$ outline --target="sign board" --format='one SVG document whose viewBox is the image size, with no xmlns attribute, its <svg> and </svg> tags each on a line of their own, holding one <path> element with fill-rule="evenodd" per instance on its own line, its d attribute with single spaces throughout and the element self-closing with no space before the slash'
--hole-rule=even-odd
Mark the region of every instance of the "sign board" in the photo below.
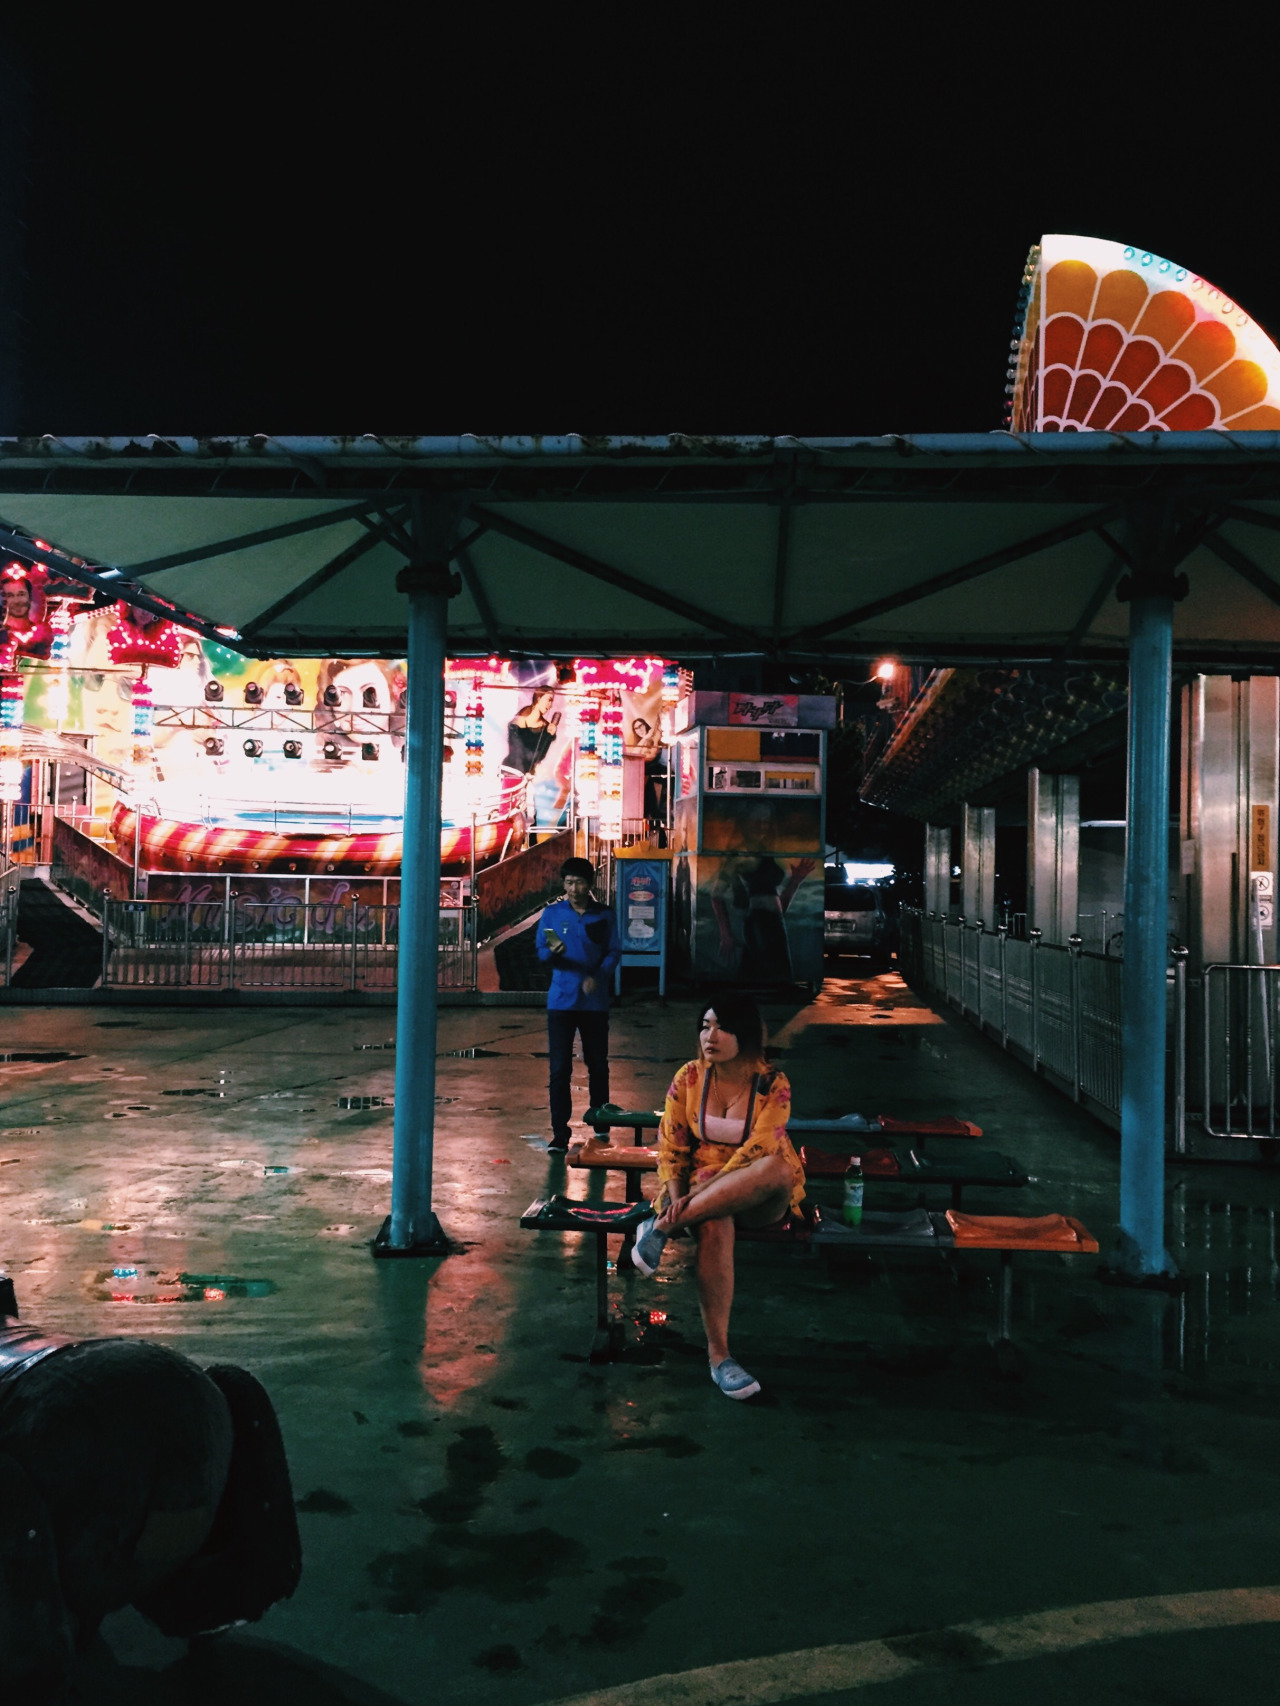
<svg viewBox="0 0 1280 1706">
<path fill-rule="evenodd" d="M 667 866 L 665 862 L 645 860 L 617 861 L 615 870 L 619 935 L 624 953 L 661 954 L 665 939 Z"/>
<path fill-rule="evenodd" d="M 728 695 L 728 722 L 732 726 L 796 727 L 799 719 L 798 695 L 732 693 Z"/>
<path fill-rule="evenodd" d="M 1270 871 L 1272 867 L 1271 840 L 1271 815 L 1269 805 L 1262 804 L 1251 807 L 1250 824 L 1250 870 L 1255 871 Z"/>
<path fill-rule="evenodd" d="M 680 701 L 674 710 L 674 732 L 679 733 L 696 726 L 828 730 L 836 726 L 836 698 L 831 695 L 695 691 Z M 722 756 L 747 756 L 726 753 Z"/>
</svg>

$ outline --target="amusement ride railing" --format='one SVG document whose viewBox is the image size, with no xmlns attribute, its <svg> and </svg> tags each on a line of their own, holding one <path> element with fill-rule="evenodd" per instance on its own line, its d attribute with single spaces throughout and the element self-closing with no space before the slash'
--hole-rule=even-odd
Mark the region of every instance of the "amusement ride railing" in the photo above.
<svg viewBox="0 0 1280 1706">
<path fill-rule="evenodd" d="M 102 897 L 103 988 L 297 989 L 366 992 L 395 990 L 398 964 L 399 906 L 305 903 L 289 899 L 264 903 L 233 896 L 228 900 L 122 901 Z M 475 905 L 441 907 L 437 986 L 451 991 L 477 988 L 477 942 Z"/>
</svg>

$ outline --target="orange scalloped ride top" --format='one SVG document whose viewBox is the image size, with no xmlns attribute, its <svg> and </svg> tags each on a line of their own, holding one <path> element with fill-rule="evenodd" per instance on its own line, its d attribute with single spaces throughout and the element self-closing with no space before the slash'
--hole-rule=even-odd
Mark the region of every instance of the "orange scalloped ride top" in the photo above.
<svg viewBox="0 0 1280 1706">
<path fill-rule="evenodd" d="M 1009 424 L 1015 432 L 1280 430 L 1280 349 L 1235 301 L 1201 277 L 1151 252 L 1103 240 L 1069 235 L 1045 235 L 1028 256 L 1009 372 Z"/>
</svg>

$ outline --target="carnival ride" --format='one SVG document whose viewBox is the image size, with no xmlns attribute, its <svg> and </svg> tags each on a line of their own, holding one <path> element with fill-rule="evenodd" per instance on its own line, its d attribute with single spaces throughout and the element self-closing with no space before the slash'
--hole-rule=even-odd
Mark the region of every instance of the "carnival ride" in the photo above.
<svg viewBox="0 0 1280 1706">
<path fill-rule="evenodd" d="M 1095 238 L 1050 233 L 1030 250 L 1023 277 L 1008 371 L 1006 421 L 1014 432 L 1280 430 L 1280 349 L 1238 304 L 1206 279 L 1150 251 Z"/>
<path fill-rule="evenodd" d="M 119 853 L 150 871 L 332 875 L 399 875 L 404 840 L 400 818 L 306 802 L 270 803 L 225 797 L 207 802 L 203 822 L 162 815 L 159 808 L 119 801 L 111 814 L 110 831 Z M 452 874 L 488 864 L 521 849 L 527 837 L 524 809 L 525 777 L 506 780 L 498 797 L 489 803 L 478 801 L 476 815 L 462 822 L 444 820 L 441 841 L 441 869 Z M 141 844 L 134 849 L 141 822 Z"/>
<path fill-rule="evenodd" d="M 402 856 L 403 665 L 370 659 L 246 659 L 150 609 L 105 600 L 34 562 L 12 560 L 0 566 L 0 794 L 9 824 L 27 824 L 26 855 L 51 838 L 29 833 L 32 822 L 73 815 L 75 829 L 114 848 L 134 869 L 156 872 L 390 877 L 399 873 Z M 475 870 L 522 850 L 532 826 L 559 828 L 576 812 L 621 830 L 623 692 L 641 696 L 649 725 L 680 693 L 679 670 L 657 658 L 516 661 L 472 658 L 446 665 L 441 867 L 452 876 Z M 110 785 L 115 803 L 64 812 L 57 799 L 61 766 L 74 767 Z M 512 731 L 545 730 L 546 742 L 531 754 Z M 565 711 L 537 721 L 558 694 Z"/>
</svg>

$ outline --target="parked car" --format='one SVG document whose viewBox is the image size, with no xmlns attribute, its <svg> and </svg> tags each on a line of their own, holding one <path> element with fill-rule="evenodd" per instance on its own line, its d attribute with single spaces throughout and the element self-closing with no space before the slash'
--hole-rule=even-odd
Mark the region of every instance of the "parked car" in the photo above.
<svg viewBox="0 0 1280 1706">
<path fill-rule="evenodd" d="M 824 903 L 824 949 L 830 955 L 848 954 L 868 956 L 877 964 L 887 964 L 897 944 L 897 901 L 876 883 L 827 882 Z"/>
</svg>

